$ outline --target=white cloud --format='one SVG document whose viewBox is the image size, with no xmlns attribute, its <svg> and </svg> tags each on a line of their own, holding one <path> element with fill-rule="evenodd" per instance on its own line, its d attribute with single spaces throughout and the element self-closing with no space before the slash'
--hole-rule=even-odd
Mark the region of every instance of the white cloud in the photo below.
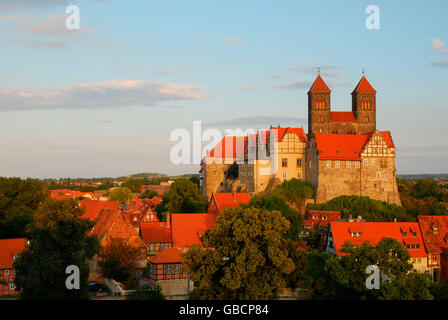
<svg viewBox="0 0 448 320">
<path fill-rule="evenodd" d="M 259 86 L 251 86 L 247 87 L 239 87 L 231 89 L 224 89 L 225 92 L 243 91 L 247 91 L 256 90 L 262 88 Z"/>
<path fill-rule="evenodd" d="M 49 109 L 90 109 L 123 107 L 135 105 L 144 106 L 157 106 L 169 101 L 188 100 L 195 100 L 208 98 L 207 95 L 201 92 L 202 86 L 186 84 L 181 84 L 162 82 L 151 82 L 128 80 L 120 81 L 110 80 L 108 81 L 93 83 L 83 83 L 61 87 L 52 87 L 42 86 L 26 88 L 0 88 L 0 111 L 28 110 Z"/>
<path fill-rule="evenodd" d="M 189 72 L 177 72 L 171 69 L 159 69 L 154 72 L 155 74 L 168 75 L 190 75 L 193 73 Z"/>
<path fill-rule="evenodd" d="M 443 55 L 448 55 L 448 50 L 445 46 L 444 42 L 437 38 L 434 38 L 431 44 L 432 49 Z M 438 67 L 448 67 L 448 59 L 446 60 L 440 60 L 431 62 L 432 65 Z"/>
<path fill-rule="evenodd" d="M 227 38 L 226 36 L 226 40 L 228 43 L 235 44 L 243 44 L 243 41 L 240 39 L 228 36 Z"/>
<path fill-rule="evenodd" d="M 315 66 L 310 66 L 292 67 L 288 68 L 288 70 L 293 71 L 298 71 L 307 73 L 312 74 L 317 74 L 318 68 L 320 68 L 320 73 L 323 75 L 331 77 L 341 77 L 342 75 L 340 72 L 333 70 L 338 68 L 339 67 L 328 65 L 324 65 L 319 67 Z"/>
</svg>

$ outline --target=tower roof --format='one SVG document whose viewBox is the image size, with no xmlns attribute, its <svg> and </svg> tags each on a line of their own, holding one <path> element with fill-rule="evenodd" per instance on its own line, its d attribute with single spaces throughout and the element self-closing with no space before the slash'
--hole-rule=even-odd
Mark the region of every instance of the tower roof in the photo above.
<svg viewBox="0 0 448 320">
<path fill-rule="evenodd" d="M 365 77 L 366 76 L 363 76 L 353 91 L 352 94 L 354 93 L 361 92 L 371 92 L 376 93 L 376 91 L 371 85 Z"/>
<path fill-rule="evenodd" d="M 319 73 L 318 75 L 309 91 L 310 92 L 331 92 L 331 91 L 320 75 Z"/>
</svg>

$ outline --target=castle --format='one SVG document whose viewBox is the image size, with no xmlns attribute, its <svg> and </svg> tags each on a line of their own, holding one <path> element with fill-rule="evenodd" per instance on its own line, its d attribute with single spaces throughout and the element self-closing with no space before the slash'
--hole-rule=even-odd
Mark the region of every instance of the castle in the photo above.
<svg viewBox="0 0 448 320">
<path fill-rule="evenodd" d="M 215 192 L 242 190 L 255 194 L 268 192 L 284 180 L 296 178 L 308 181 L 314 187 L 316 203 L 323 203 L 336 197 L 346 195 L 367 196 L 371 198 L 401 205 L 396 182 L 395 146 L 389 131 L 377 131 L 376 126 L 376 91 L 363 75 L 352 93 L 352 111 L 331 111 L 331 91 L 319 73 L 308 93 L 308 133 L 301 127 L 294 128 L 272 127 L 268 130 L 260 130 L 255 134 L 244 136 L 226 136 L 206 155 L 201 164 L 200 176 L 202 188 L 207 199 Z M 230 173 L 237 167 L 238 177 L 229 177 Z"/>
</svg>

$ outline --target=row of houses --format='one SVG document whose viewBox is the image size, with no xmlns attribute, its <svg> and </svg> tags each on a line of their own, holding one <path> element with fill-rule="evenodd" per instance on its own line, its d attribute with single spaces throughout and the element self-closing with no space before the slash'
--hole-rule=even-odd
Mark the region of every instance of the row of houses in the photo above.
<svg viewBox="0 0 448 320">
<path fill-rule="evenodd" d="M 376 245 L 382 240 L 386 238 L 393 238 L 402 244 L 409 252 L 413 266 L 419 272 L 424 273 L 434 281 L 438 281 L 441 279 L 448 281 L 448 216 L 420 215 L 417 222 L 367 222 L 360 217 L 355 218 L 343 219 L 341 213 L 337 211 L 325 211 L 309 210 L 304 223 L 304 229 L 312 229 L 320 235 L 319 248 L 337 256 L 342 256 L 341 249 L 345 243 L 350 242 L 351 244 L 358 245 L 368 242 L 372 245 Z"/>
</svg>

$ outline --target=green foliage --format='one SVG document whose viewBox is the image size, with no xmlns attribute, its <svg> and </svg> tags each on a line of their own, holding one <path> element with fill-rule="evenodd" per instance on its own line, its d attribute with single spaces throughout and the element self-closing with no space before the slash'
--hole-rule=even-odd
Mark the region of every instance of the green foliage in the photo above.
<svg viewBox="0 0 448 320">
<path fill-rule="evenodd" d="M 291 207 L 286 201 L 285 198 L 276 194 L 271 195 L 256 196 L 252 197 L 249 206 L 270 211 L 279 211 L 284 217 L 288 219 L 290 223 L 290 227 L 286 234 L 286 238 L 292 240 L 299 240 L 303 221 L 301 214 L 296 210 Z"/>
<path fill-rule="evenodd" d="M 238 165 L 235 163 L 234 163 L 228 167 L 226 178 L 234 179 L 238 177 Z"/>
<path fill-rule="evenodd" d="M 421 277 L 409 272 L 413 269 L 408 251 L 395 239 L 388 238 L 381 241 L 377 246 L 373 246 L 366 242 L 361 245 L 355 246 L 348 242 L 344 244 L 340 252 L 346 254 L 339 257 L 331 256 L 325 252 L 314 251 L 307 255 L 307 273 L 304 283 L 305 296 L 310 299 L 347 299 L 352 300 L 359 299 L 363 300 L 397 298 L 400 291 L 405 292 L 403 286 L 407 286 L 409 291 L 403 297 L 407 297 L 412 294 L 416 297 L 427 297 L 429 287 L 421 281 Z M 365 270 L 368 265 L 377 265 L 382 273 L 386 274 L 391 280 L 387 285 L 383 282 L 379 290 L 367 290 L 365 283 L 367 276 Z"/>
<path fill-rule="evenodd" d="M 0 177 L 0 238 L 18 238 L 26 236 L 26 225 L 32 222 L 33 216 L 38 206 L 50 196 L 45 185 L 39 181 L 29 178 L 25 180 L 18 178 L 6 178 Z"/>
<path fill-rule="evenodd" d="M 89 267 L 86 260 L 91 258 L 99 251 L 99 242 L 96 236 L 87 236 L 94 223 L 87 219 L 82 219 L 81 215 L 85 212 L 79 206 L 78 202 L 73 199 L 67 199 L 60 201 L 49 199 L 39 206 L 29 227 L 30 243 L 24 251 L 18 255 L 14 262 L 16 273 L 15 285 L 21 292 L 21 299 L 46 300 L 63 300 L 88 299 L 88 281 Z M 80 290 L 68 290 L 64 284 L 68 275 L 64 272 L 69 265 L 78 266 L 80 271 Z"/>
<path fill-rule="evenodd" d="M 249 207 L 230 208 L 219 216 L 213 229 L 203 235 L 201 240 L 204 248 L 194 245 L 183 255 L 192 278 L 195 283 L 194 297 L 198 299 L 260 300 L 277 298 L 281 290 L 286 286 L 288 277 L 295 269 L 293 260 L 288 256 L 287 243 L 283 237 L 289 226 L 289 222 L 280 213 Z"/>
<path fill-rule="evenodd" d="M 115 201 L 119 201 L 122 203 L 126 203 L 132 199 L 133 198 L 133 194 L 131 190 L 129 188 L 123 187 L 119 187 L 110 192 L 110 196 L 111 200 Z"/>
<path fill-rule="evenodd" d="M 159 194 L 155 191 L 151 190 L 145 190 L 140 196 L 141 199 L 151 199 Z"/>
<path fill-rule="evenodd" d="M 434 300 L 448 300 L 448 282 L 442 279 L 441 280 L 435 283 L 431 283 L 430 290 L 431 295 L 434 297 Z"/>
<path fill-rule="evenodd" d="M 398 221 L 411 221 L 414 219 L 408 216 L 402 207 L 394 204 L 390 204 L 386 202 L 372 199 L 368 197 L 352 196 L 340 196 L 329 201 L 323 204 L 312 204 L 308 205 L 309 209 L 316 210 L 341 211 L 344 218 L 348 218 L 350 215 L 354 217 L 361 216 L 369 222 L 392 222 L 396 217 Z"/>
<path fill-rule="evenodd" d="M 206 212 L 206 202 L 204 197 L 197 185 L 187 178 L 179 178 L 171 185 L 169 190 L 160 204 L 156 207 L 156 211 L 160 220 L 163 213 L 167 212 L 176 213 L 201 213 Z"/>
<path fill-rule="evenodd" d="M 433 300 L 430 290 L 431 283 L 427 276 L 423 274 L 414 271 L 407 274 L 403 274 L 397 277 L 389 282 L 383 283 L 381 289 L 381 293 L 379 297 L 380 300 Z"/>
<path fill-rule="evenodd" d="M 112 238 L 110 242 L 106 246 L 102 248 L 98 257 L 98 266 L 103 277 L 113 279 L 120 282 L 124 282 L 130 280 L 135 271 L 136 270 L 139 258 L 139 250 L 131 245 L 127 240 L 116 238 Z"/>
<path fill-rule="evenodd" d="M 120 186 L 128 188 L 131 192 L 135 193 L 139 193 L 144 183 L 143 179 L 137 179 L 129 179 Z"/>
<path fill-rule="evenodd" d="M 160 286 L 156 286 L 158 287 L 156 289 L 152 289 L 148 287 L 138 288 L 135 291 L 128 295 L 126 297 L 127 300 L 166 300 L 166 299 L 162 293 Z"/>
<path fill-rule="evenodd" d="M 306 242 L 310 248 L 315 249 L 319 249 L 320 241 L 320 235 L 312 229 L 305 230 L 305 229 L 301 231 L 299 237 L 301 240 Z"/>
<path fill-rule="evenodd" d="M 294 178 L 289 180 L 285 181 L 276 188 L 272 193 L 284 197 L 287 201 L 295 204 L 298 209 L 302 208 L 304 199 L 309 199 L 313 197 L 314 193 L 313 189 L 309 182 Z"/>
</svg>

